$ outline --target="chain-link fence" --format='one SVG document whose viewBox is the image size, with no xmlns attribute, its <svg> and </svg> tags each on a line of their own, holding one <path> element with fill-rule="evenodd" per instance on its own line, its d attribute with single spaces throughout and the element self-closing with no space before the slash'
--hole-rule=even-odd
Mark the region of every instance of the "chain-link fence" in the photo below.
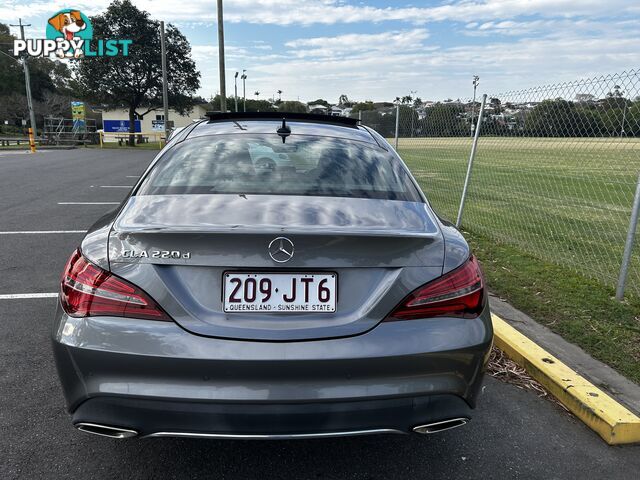
<svg viewBox="0 0 640 480">
<path fill-rule="evenodd" d="M 540 258 L 570 268 L 615 287 L 618 281 L 640 169 L 640 70 L 620 74 L 487 96 L 462 222 L 463 227 L 500 242 L 507 243 Z M 398 150 L 413 172 L 438 213 L 455 222 L 460 201 L 473 140 L 472 135 L 481 106 L 481 101 L 456 101 L 399 105 L 384 111 L 362 112 L 363 123 L 371 125 L 398 145 Z M 636 246 L 632 252 L 626 291 L 640 294 L 640 247 Z M 396 111 L 399 119 L 396 130 Z"/>
</svg>

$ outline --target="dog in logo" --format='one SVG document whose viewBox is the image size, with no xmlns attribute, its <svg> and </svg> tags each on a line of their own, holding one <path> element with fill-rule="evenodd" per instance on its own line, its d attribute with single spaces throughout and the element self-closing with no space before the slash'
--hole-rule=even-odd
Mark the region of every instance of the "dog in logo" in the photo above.
<svg viewBox="0 0 640 480">
<path fill-rule="evenodd" d="M 87 25 L 84 20 L 83 20 L 79 11 L 71 11 L 67 13 L 60 13 L 50 18 L 48 22 L 52 27 L 63 35 L 64 39 L 68 41 L 81 39 L 75 35 L 85 29 Z M 66 56 L 72 57 L 70 49 L 66 52 L 61 49 L 57 49 L 56 54 L 60 59 Z M 78 58 L 83 55 L 83 50 L 77 47 L 73 53 L 73 57 Z"/>
</svg>

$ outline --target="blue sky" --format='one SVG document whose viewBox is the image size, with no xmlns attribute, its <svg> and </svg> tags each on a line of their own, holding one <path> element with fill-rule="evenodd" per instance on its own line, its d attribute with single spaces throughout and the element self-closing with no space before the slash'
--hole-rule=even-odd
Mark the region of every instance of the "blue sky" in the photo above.
<svg viewBox="0 0 640 480">
<path fill-rule="evenodd" d="M 225 0 L 227 63 L 227 93 L 233 93 L 233 75 L 236 70 L 248 69 L 247 96 L 259 90 L 261 98 L 272 97 L 279 88 L 284 91 L 283 98 L 307 101 L 322 97 L 335 103 L 342 92 L 356 100 L 391 100 L 414 91 L 425 100 L 468 97 L 472 94 L 471 79 L 475 73 L 481 77 L 480 91 L 489 94 L 640 68 L 640 2 L 625 0 L 488 0 L 401 1 L 363 0 Z M 152 17 L 176 24 L 190 40 L 198 67 L 202 73 L 201 95 L 207 97 L 218 92 L 216 12 L 216 0 L 191 0 L 181 3 L 174 0 L 133 0 L 135 4 L 151 13 Z M 0 6 L 0 21 L 14 24 L 19 16 L 32 25 L 27 31 L 28 36 L 43 37 L 47 18 L 61 8 L 77 8 L 88 15 L 99 13 L 108 6 L 109 0 L 75 0 L 71 3 L 55 0 L 3 0 Z"/>
</svg>

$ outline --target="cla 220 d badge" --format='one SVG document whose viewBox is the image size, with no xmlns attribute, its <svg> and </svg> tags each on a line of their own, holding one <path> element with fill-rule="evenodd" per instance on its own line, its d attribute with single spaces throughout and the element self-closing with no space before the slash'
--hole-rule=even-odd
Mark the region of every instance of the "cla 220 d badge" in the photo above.
<svg viewBox="0 0 640 480">
<path fill-rule="evenodd" d="M 191 259 L 191 252 L 178 251 L 158 250 L 152 250 L 148 251 L 142 250 L 141 251 L 130 249 L 132 250 L 126 249 L 122 252 L 122 258 L 141 258 L 164 259 Z"/>
<path fill-rule="evenodd" d="M 294 245 L 292 241 L 285 237 L 277 237 L 270 243 L 268 249 L 270 257 L 277 263 L 284 263 L 288 261 L 293 257 L 294 253 Z"/>
</svg>

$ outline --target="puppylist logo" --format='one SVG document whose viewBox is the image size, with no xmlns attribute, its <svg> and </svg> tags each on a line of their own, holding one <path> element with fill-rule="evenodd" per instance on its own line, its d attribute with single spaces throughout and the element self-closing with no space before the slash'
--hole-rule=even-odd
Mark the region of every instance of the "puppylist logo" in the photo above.
<svg viewBox="0 0 640 480">
<path fill-rule="evenodd" d="M 60 58 L 75 58 L 86 57 L 128 55 L 132 39 L 95 39 L 96 50 L 92 49 L 91 40 L 93 40 L 93 30 L 90 19 L 78 10 L 64 9 L 49 18 L 46 28 L 46 39 L 14 40 L 14 55 L 19 56 L 25 53 L 30 56 L 37 57 L 48 57 L 53 54 Z"/>
</svg>

